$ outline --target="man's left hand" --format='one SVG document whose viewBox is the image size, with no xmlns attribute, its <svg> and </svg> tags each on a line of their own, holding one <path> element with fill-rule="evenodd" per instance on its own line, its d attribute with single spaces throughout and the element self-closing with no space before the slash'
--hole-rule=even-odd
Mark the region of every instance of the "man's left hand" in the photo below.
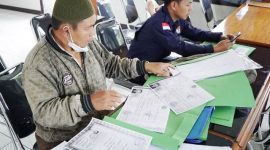
<svg viewBox="0 0 270 150">
<path fill-rule="evenodd" d="M 171 64 L 167 63 L 165 63 L 151 62 L 147 63 L 149 62 L 145 63 L 145 69 L 148 73 L 153 74 L 155 74 L 157 76 L 169 77 L 171 74 L 169 69 L 170 67 L 173 68 L 175 67 Z"/>
</svg>

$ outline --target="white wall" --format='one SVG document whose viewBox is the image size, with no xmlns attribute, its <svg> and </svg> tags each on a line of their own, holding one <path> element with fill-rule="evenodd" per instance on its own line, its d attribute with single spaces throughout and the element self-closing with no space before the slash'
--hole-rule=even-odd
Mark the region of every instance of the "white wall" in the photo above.
<svg viewBox="0 0 270 150">
<path fill-rule="evenodd" d="M 209 30 L 204 14 L 203 14 L 201 6 L 199 2 L 193 2 L 193 9 L 191 14 L 190 17 L 192 25 L 201 29 L 205 30 Z M 222 19 L 226 18 L 232 11 L 236 9 L 236 7 L 227 6 L 221 5 L 213 5 L 212 3 L 213 14 L 214 12 L 214 17 L 216 21 Z M 211 22 L 209 26 L 212 26 Z"/>
<path fill-rule="evenodd" d="M 137 10 L 138 16 L 140 20 L 140 22 L 143 22 L 147 20 L 150 16 L 150 15 L 146 10 L 146 1 L 142 0 L 134 0 L 134 3 Z"/>
<path fill-rule="evenodd" d="M 193 7 L 192 11 L 190 15 L 191 22 L 193 26 L 204 30 L 209 30 L 207 26 L 207 23 L 204 16 L 201 6 L 199 2 L 193 2 L 192 7 Z"/>
<path fill-rule="evenodd" d="M 114 13 L 116 21 L 123 24 L 128 24 L 128 20 L 126 16 L 125 10 L 123 6 L 123 2 L 122 4 L 121 0 L 109 0 L 110 6 L 111 4 L 112 11 Z"/>
<path fill-rule="evenodd" d="M 28 9 L 41 11 L 40 0 L 0 0 L 0 5 L 2 5 L 16 7 Z"/>
<path fill-rule="evenodd" d="M 214 15 L 215 20 L 218 20 L 226 18 L 231 12 L 237 8 L 237 7 L 226 6 L 222 5 L 218 5 L 212 4 L 212 7 Z"/>
<path fill-rule="evenodd" d="M 112 11 L 115 16 L 116 21 L 122 24 L 128 24 L 128 20 L 122 1 L 122 0 L 109 0 L 107 1 L 110 3 Z M 138 19 L 134 21 L 135 22 L 129 24 L 130 25 L 135 25 L 139 23 L 140 21 L 141 23 L 141 19 L 139 18 Z M 137 10 L 137 12 L 139 16 L 140 17 L 141 12 L 138 12 L 138 9 L 136 8 Z M 134 4 L 136 5 L 135 7 L 138 5 Z M 124 0 L 123 0 L 123 1 L 126 1 Z M 143 6 L 143 3 L 142 4 Z"/>
<path fill-rule="evenodd" d="M 48 13 L 52 14 L 53 7 L 56 0 L 43 0 L 44 13 Z"/>
</svg>

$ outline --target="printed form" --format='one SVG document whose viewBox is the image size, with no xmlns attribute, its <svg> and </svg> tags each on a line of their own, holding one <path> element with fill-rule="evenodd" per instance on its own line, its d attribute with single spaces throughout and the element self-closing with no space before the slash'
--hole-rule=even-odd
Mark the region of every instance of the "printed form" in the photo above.
<svg viewBox="0 0 270 150">
<path fill-rule="evenodd" d="M 239 71 L 262 68 L 263 67 L 246 56 L 236 51 L 237 52 L 230 50 L 229 51 L 207 59 L 185 65 L 177 66 L 176 69 L 184 75 L 195 81 L 196 81 L 208 78 L 215 77 Z"/>
<path fill-rule="evenodd" d="M 169 107 L 161 101 L 157 95 L 155 95 L 149 87 L 133 87 L 129 96 L 122 109 L 117 117 L 117 119 L 146 129 L 157 132 L 164 133 L 165 131 L 169 115 L 169 111 L 170 111 Z"/>
<path fill-rule="evenodd" d="M 87 150 L 123 150 L 121 149 L 130 150 L 146 150 L 149 148 L 152 138 L 152 137 L 127 129 L 121 127 L 110 123 L 93 118 L 87 127 L 85 128 L 68 142 L 66 146 L 66 148 L 70 149 Z"/>
<path fill-rule="evenodd" d="M 178 115 L 179 114 L 185 112 L 201 105 L 209 101 L 214 99 L 214 97 L 206 91 L 200 87 L 194 82 L 180 73 L 178 75 L 158 81 L 149 85 L 154 93 L 165 103 Z"/>
</svg>

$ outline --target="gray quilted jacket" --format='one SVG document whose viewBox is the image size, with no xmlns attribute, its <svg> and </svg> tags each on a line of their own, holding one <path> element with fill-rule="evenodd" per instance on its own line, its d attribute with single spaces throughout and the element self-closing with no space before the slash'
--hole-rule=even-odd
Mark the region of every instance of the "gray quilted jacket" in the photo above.
<svg viewBox="0 0 270 150">
<path fill-rule="evenodd" d="M 106 89 L 105 77 L 114 78 L 123 78 L 127 79 L 136 77 L 145 73 L 142 62 L 137 59 L 129 59 L 125 58 L 121 59 L 106 50 L 101 44 L 94 40 L 93 42 L 89 44 L 89 52 L 84 53 L 84 64 L 81 68 L 72 57 L 59 48 L 49 35 L 43 39 L 32 49 L 25 62 L 22 77 L 22 81 L 28 101 L 33 112 L 34 121 L 37 127 L 36 132 L 41 138 L 48 142 L 58 142 L 70 139 L 87 125 L 92 117 L 100 118 L 100 112 L 95 111 L 89 99 L 89 95 L 98 90 L 102 90 Z"/>
</svg>

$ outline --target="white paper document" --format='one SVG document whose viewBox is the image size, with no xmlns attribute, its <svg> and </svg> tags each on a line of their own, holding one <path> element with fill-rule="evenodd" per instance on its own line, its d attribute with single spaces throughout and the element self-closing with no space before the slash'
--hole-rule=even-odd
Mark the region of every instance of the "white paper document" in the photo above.
<svg viewBox="0 0 270 150">
<path fill-rule="evenodd" d="M 239 71 L 262 68 L 263 67 L 246 56 L 241 54 L 239 54 L 239 50 L 236 52 L 232 50 L 227 51 L 227 52 L 214 56 L 210 58 L 206 59 L 196 62 L 184 65 L 179 66 L 175 67 L 186 76 L 195 81 L 213 77 L 215 77 L 235 72 Z"/>
<path fill-rule="evenodd" d="M 245 16 L 249 9 L 249 6 L 247 5 L 243 7 L 236 13 L 236 17 L 238 20 L 242 20 L 244 16 Z"/>
<path fill-rule="evenodd" d="M 161 101 L 153 92 L 149 87 L 134 87 L 131 91 L 131 93 L 128 98 L 117 117 L 117 119 L 146 129 L 157 132 L 164 133 L 165 131 L 169 115 L 170 110 L 168 106 Z"/>
<path fill-rule="evenodd" d="M 85 150 L 123 150 L 121 149 L 130 150 L 146 150 L 149 148 L 152 138 L 152 137 L 127 129 L 93 118 L 87 127 L 85 128 L 68 142 L 66 146 L 68 149 Z"/>
<path fill-rule="evenodd" d="M 130 89 L 127 88 L 118 84 L 114 83 L 113 79 L 106 79 L 107 89 L 108 90 L 113 90 L 117 92 L 123 96 L 120 98 L 120 101 L 122 102 L 118 103 L 117 103 L 116 107 L 113 107 L 112 110 L 113 110 L 123 103 L 127 98 L 130 92 Z"/>
<path fill-rule="evenodd" d="M 176 76 L 164 79 L 156 82 L 149 85 L 154 93 L 165 103 L 177 114 L 179 114 L 185 112 L 201 105 L 209 101 L 214 99 L 214 97 L 191 80 L 180 73 Z"/>
<path fill-rule="evenodd" d="M 182 73 L 176 68 L 170 68 L 169 66 L 169 70 L 171 74 L 171 76 L 175 76 L 179 74 L 180 73 Z"/>
</svg>

